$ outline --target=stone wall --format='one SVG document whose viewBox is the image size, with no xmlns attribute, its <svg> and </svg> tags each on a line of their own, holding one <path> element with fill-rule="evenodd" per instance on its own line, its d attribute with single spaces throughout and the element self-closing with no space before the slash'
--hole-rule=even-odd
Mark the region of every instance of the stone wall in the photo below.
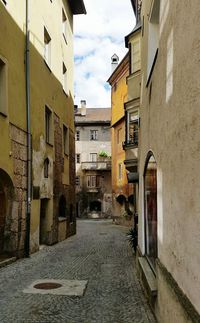
<svg viewBox="0 0 200 323">
<path fill-rule="evenodd" d="M 52 238 L 52 243 L 58 242 L 58 236 L 59 214 L 59 201 L 62 194 L 66 200 L 66 233 L 65 238 L 71 234 L 75 233 L 75 215 L 74 217 L 75 209 L 75 182 L 74 184 L 75 178 L 75 158 L 74 137 L 73 132 L 69 131 L 69 156 L 65 158 L 69 158 L 69 185 L 63 184 L 64 163 L 63 150 L 63 144 L 62 127 L 60 124 L 60 120 L 58 116 L 54 113 L 54 144 L 55 150 L 54 173 L 54 189 L 53 187 L 54 195 L 54 204 L 53 211 L 54 209 L 53 219 Z M 70 217 L 70 213 L 72 210 L 73 216 L 72 214 L 73 220 L 73 225 Z M 67 176 L 67 174 L 64 175 Z"/>
<path fill-rule="evenodd" d="M 10 231 L 11 229 L 12 243 L 10 240 L 10 251 L 16 248 L 19 257 L 23 256 L 25 235 L 26 227 L 26 205 L 27 183 L 27 143 L 26 132 L 19 128 L 11 124 L 10 125 L 10 133 L 13 164 L 14 175 L 13 180 L 15 195 L 14 193 L 14 198 L 12 212 L 12 217 Z"/>
</svg>

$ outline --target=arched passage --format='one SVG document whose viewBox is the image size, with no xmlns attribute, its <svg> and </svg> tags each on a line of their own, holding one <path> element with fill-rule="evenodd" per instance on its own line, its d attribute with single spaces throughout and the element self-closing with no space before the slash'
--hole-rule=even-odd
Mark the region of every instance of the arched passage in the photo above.
<svg viewBox="0 0 200 323">
<path fill-rule="evenodd" d="M 101 202 L 97 200 L 93 201 L 91 201 L 90 204 L 90 211 L 96 211 L 101 212 Z"/>
<path fill-rule="evenodd" d="M 154 268 L 155 266 L 155 261 L 157 257 L 157 165 L 153 154 L 149 154 L 146 164 L 144 175 L 144 199 L 145 221 L 145 239 L 146 255 Z"/>
<path fill-rule="evenodd" d="M 8 174 L 2 169 L 0 169 L 0 253 L 2 253 L 7 250 L 5 249 L 9 249 L 9 245 L 11 237 L 10 225 L 12 216 L 12 209 L 14 193 L 14 189 L 12 181 Z M 6 237 L 7 245 L 6 247 L 5 241 L 5 235 Z"/>
</svg>

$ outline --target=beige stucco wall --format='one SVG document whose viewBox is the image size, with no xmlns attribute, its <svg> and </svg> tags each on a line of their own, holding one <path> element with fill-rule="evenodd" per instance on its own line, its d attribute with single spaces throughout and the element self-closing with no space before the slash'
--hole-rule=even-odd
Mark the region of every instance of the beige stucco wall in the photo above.
<svg viewBox="0 0 200 323">
<path fill-rule="evenodd" d="M 142 41 L 142 96 L 140 112 L 141 123 L 140 140 L 140 161 L 139 165 L 140 177 L 139 241 L 139 247 L 144 253 L 144 220 L 143 197 L 143 176 L 146 157 L 148 152 L 152 151 L 157 162 L 158 172 L 157 176 L 158 194 L 158 256 L 163 264 L 172 275 L 179 286 L 189 299 L 196 309 L 200 312 L 200 281 L 199 276 L 200 256 L 199 251 L 200 213 L 200 174 L 199 170 L 200 150 L 199 134 L 200 125 L 199 94 L 200 82 L 198 64 L 199 66 L 199 33 L 200 23 L 199 19 L 200 3 L 196 0 L 191 2 L 175 0 L 162 0 L 160 15 L 160 35 L 158 56 L 148 88 L 146 85 L 147 76 L 146 71 L 148 26 L 146 17 L 149 12 L 151 0 L 143 1 L 142 13 L 145 17 L 144 34 Z M 151 100 L 149 96 L 150 82 L 152 85 Z M 163 322 L 168 322 L 163 311 Z M 168 306 L 161 301 L 159 312 L 162 306 Z M 166 288 L 163 284 L 163 296 Z M 187 322 L 185 319 L 179 322 Z"/>
</svg>

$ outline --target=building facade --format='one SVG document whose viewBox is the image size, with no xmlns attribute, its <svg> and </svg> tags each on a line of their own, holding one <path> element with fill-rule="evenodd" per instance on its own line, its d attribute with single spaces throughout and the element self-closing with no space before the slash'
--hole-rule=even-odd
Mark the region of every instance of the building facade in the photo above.
<svg viewBox="0 0 200 323">
<path fill-rule="evenodd" d="M 5 253 L 21 257 L 39 249 L 39 244 L 52 244 L 62 240 L 76 231 L 75 211 L 75 185 L 74 181 L 75 167 L 74 123 L 73 100 L 73 15 L 85 13 L 85 8 L 82 1 L 34 1 L 34 2 L 21 0 L 17 1 L 0 1 L 0 19 L 1 23 L 0 36 L 0 151 L 0 253 Z"/>
<path fill-rule="evenodd" d="M 126 224 L 131 224 L 132 217 L 133 213 L 133 194 L 132 185 L 128 184 L 127 174 L 126 169 L 124 164 L 125 154 L 123 149 L 123 145 L 125 141 L 125 114 L 124 105 L 127 100 L 127 78 L 129 74 L 129 54 L 127 54 L 120 63 L 116 65 L 114 60 L 114 64 L 112 59 L 116 59 L 116 55 L 113 55 L 111 59 L 111 64 L 113 68 L 113 71 L 108 81 L 111 86 L 111 99 L 112 115 L 111 119 L 112 133 L 112 211 L 113 217 L 117 223 Z"/>
<path fill-rule="evenodd" d="M 111 215 L 112 196 L 111 185 L 111 133 L 110 129 L 111 119 L 111 108 L 86 108 L 86 101 L 82 100 L 81 103 L 81 108 L 75 112 L 76 142 L 76 212 L 78 217 L 90 217 L 94 218 L 103 217 L 110 217 Z"/>
<path fill-rule="evenodd" d="M 200 265 L 199 244 L 199 233 L 200 229 L 199 214 L 200 204 L 198 195 L 200 191 L 199 164 L 199 71 L 197 67 L 199 63 L 199 20 L 200 4 L 197 0 L 190 4 L 186 1 L 170 0 L 142 0 L 141 19 L 142 24 L 141 37 L 141 83 L 139 145 L 139 210 L 137 262 L 141 280 L 153 309 L 159 322 L 178 322 L 182 323 L 191 322 L 200 322 L 200 280 L 199 269 Z"/>
</svg>

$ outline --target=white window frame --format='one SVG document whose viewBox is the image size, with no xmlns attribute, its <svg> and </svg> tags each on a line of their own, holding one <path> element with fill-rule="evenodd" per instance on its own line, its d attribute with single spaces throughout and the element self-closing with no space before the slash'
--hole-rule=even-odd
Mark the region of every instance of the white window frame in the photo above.
<svg viewBox="0 0 200 323">
<path fill-rule="evenodd" d="M 4 59 L 0 56 L 0 114 L 1 114 L 6 117 L 8 114 L 8 68 L 6 60 Z"/>
<path fill-rule="evenodd" d="M 49 33 L 46 27 L 44 25 L 44 59 L 49 68 L 51 68 L 51 38 Z"/>
<path fill-rule="evenodd" d="M 68 38 L 68 25 L 67 16 L 63 8 L 62 11 L 62 33 L 65 41 L 67 44 Z"/>
<path fill-rule="evenodd" d="M 65 64 L 64 63 L 63 61 L 62 70 L 63 68 L 62 74 L 63 72 L 63 89 L 66 94 L 68 94 L 68 89 L 67 74 L 67 69 Z"/>
<path fill-rule="evenodd" d="M 97 141 L 98 139 L 98 130 L 94 129 L 91 129 L 90 132 L 90 141 Z"/>
</svg>

